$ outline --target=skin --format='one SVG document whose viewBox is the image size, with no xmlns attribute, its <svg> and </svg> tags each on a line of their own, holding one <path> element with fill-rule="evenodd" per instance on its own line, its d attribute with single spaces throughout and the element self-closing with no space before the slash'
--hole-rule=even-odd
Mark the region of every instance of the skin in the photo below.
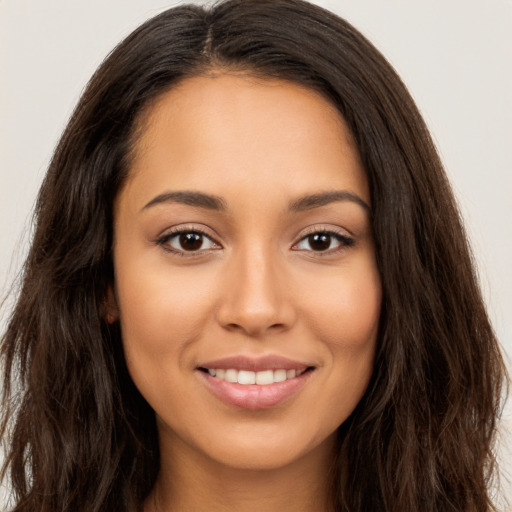
<svg viewBox="0 0 512 512">
<path fill-rule="evenodd" d="M 373 367 L 381 303 L 381 285 L 376 263 L 369 208 L 350 197 L 296 211 L 289 206 L 304 196 L 336 191 L 348 192 L 370 206 L 368 183 L 354 143 L 338 111 L 318 93 L 288 82 L 220 72 L 187 79 L 156 101 L 144 119 L 129 176 L 115 203 L 114 287 L 109 299 L 109 316 L 120 321 L 127 364 L 135 384 L 156 413 L 161 449 L 161 474 L 144 510 L 274 511 L 328 510 L 328 472 L 334 450 L 336 428 L 349 416 L 365 392 Z M 224 403 L 209 390 L 197 369 L 198 363 L 240 354 L 252 357 L 274 354 L 315 366 L 301 390 L 283 403 L 265 410 L 249 410 Z M 152 201 L 159 195 L 179 191 L 194 191 L 222 198 L 223 211 L 172 201 Z M 184 251 L 174 230 L 205 232 L 199 250 Z M 328 231 L 338 235 L 327 235 L 327 250 L 314 250 L 309 233 Z"/>
</svg>

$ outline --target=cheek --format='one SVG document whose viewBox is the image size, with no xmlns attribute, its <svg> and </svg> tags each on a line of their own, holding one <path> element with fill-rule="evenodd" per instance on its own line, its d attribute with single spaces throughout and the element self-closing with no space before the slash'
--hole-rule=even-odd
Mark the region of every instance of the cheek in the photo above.
<svg viewBox="0 0 512 512">
<path fill-rule="evenodd" d="M 171 269 L 165 265 L 154 265 L 140 266 L 118 265 L 119 271 L 116 275 L 117 293 L 124 347 L 128 364 L 135 363 L 139 366 L 153 364 L 164 367 L 168 360 L 172 359 L 174 364 L 183 362 L 181 358 L 184 350 L 200 336 L 209 317 L 212 280 L 196 270 L 184 269 Z"/>
<path fill-rule="evenodd" d="M 366 352 L 368 345 L 374 345 L 377 334 L 381 308 L 381 284 L 380 277 L 372 256 L 361 260 L 347 268 L 341 268 L 321 278 L 312 278 L 305 286 L 310 293 L 303 292 L 304 304 L 302 313 L 308 318 L 316 332 L 328 345 L 333 350 L 343 350 L 352 351 L 355 355 L 360 351 Z"/>
<path fill-rule="evenodd" d="M 364 394 L 373 370 L 381 307 L 381 281 L 377 270 L 371 259 L 362 263 L 358 269 L 351 267 L 350 272 L 345 272 L 342 268 L 336 276 L 331 275 L 329 279 L 317 281 L 316 293 L 310 294 L 303 313 L 308 318 L 310 329 L 316 333 L 316 337 L 321 343 L 327 363 L 323 388 L 329 391 L 324 394 L 323 410 L 336 411 L 333 425 L 339 425 L 348 417 Z"/>
</svg>

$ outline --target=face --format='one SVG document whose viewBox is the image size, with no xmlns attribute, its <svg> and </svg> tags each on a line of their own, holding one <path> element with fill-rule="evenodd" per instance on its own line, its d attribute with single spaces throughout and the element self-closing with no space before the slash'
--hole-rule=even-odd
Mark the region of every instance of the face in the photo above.
<svg viewBox="0 0 512 512">
<path fill-rule="evenodd" d="M 288 82 L 220 74 L 187 79 L 161 97 L 146 116 L 129 177 L 116 199 L 114 257 L 116 314 L 120 322 L 127 365 L 135 384 L 156 413 L 161 445 L 174 452 L 186 452 L 230 467 L 276 468 L 331 447 L 337 427 L 350 415 L 364 393 L 372 372 L 381 302 L 381 285 L 376 265 L 370 219 L 369 189 L 356 147 L 339 113 L 319 94 Z"/>
</svg>

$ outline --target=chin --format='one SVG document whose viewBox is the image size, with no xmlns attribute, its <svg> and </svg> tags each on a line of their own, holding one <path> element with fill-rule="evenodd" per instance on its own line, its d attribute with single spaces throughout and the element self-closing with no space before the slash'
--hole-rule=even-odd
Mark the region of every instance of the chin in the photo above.
<svg viewBox="0 0 512 512">
<path fill-rule="evenodd" d="M 334 432 L 325 439 L 319 439 L 314 436 L 294 436 L 286 432 L 274 436 L 266 435 L 247 436 L 242 434 L 239 439 L 235 434 L 230 436 L 217 445 L 210 444 L 208 452 L 209 458 L 226 467 L 242 470 L 261 471 L 273 471 L 291 465 L 302 459 L 310 457 L 327 457 L 333 453 L 336 437 Z"/>
</svg>

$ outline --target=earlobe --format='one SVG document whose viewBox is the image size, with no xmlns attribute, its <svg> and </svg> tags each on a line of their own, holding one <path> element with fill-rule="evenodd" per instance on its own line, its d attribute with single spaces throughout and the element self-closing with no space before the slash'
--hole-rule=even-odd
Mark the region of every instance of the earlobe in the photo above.
<svg viewBox="0 0 512 512">
<path fill-rule="evenodd" d="M 118 308 L 114 290 L 113 285 L 109 285 L 106 292 L 103 307 L 102 317 L 104 318 L 107 323 L 111 324 L 119 319 L 119 310 Z"/>
<path fill-rule="evenodd" d="M 114 323 L 117 319 L 117 316 L 113 314 L 107 313 L 105 316 L 105 318 L 106 322 L 110 324 Z"/>
</svg>

